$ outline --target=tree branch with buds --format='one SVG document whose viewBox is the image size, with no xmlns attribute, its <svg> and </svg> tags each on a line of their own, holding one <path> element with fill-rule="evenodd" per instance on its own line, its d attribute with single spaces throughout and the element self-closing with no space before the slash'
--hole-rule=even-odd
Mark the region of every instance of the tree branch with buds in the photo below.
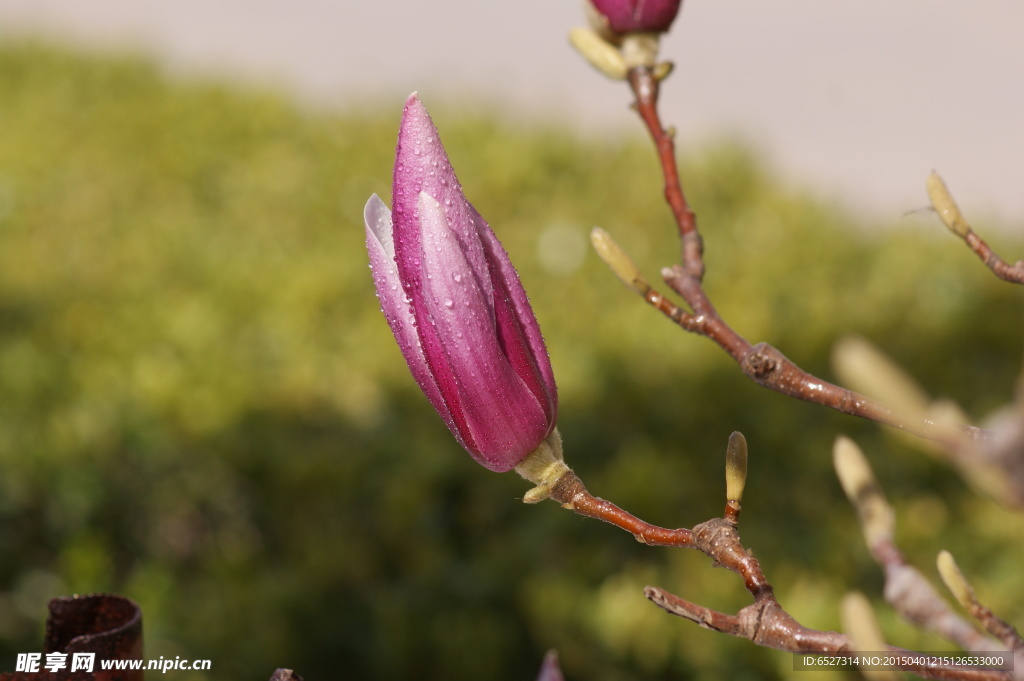
<svg viewBox="0 0 1024 681">
<path fill-rule="evenodd" d="M 932 631 L 970 652 L 1011 652 L 1021 670 L 1015 678 L 1003 668 L 963 667 L 950 662 L 920 663 L 907 651 L 886 645 L 864 596 L 850 594 L 842 604 L 845 633 L 815 630 L 801 624 L 783 608 L 760 564 L 740 539 L 739 521 L 747 471 L 747 442 L 741 434 L 733 432 L 726 449 L 726 502 L 723 515 L 687 528 L 664 528 L 645 522 L 611 502 L 593 495 L 565 462 L 557 421 L 557 390 L 543 338 L 516 270 L 487 223 L 466 199 L 427 111 L 415 93 L 408 99 L 400 128 L 390 210 L 374 195 L 365 208 L 367 247 L 381 308 L 417 383 L 462 447 L 481 465 L 495 472 L 515 471 L 535 485 L 522 498 L 528 504 L 550 499 L 580 515 L 611 523 L 647 545 L 696 549 L 741 578 L 753 602 L 732 615 L 704 607 L 652 586 L 644 594 L 662 609 L 713 630 L 746 638 L 758 645 L 786 651 L 848 656 L 868 650 L 908 653 L 895 667 L 930 679 L 996 681 L 1024 678 L 1021 638 L 1014 628 L 979 604 L 951 559 L 940 558 L 944 579 L 986 634 L 955 613 L 901 553 L 893 537 L 894 516 L 861 452 L 843 437 L 835 443 L 835 467 L 848 497 L 858 511 L 869 550 L 885 572 L 885 599 L 908 623 Z M 990 455 L 1007 448 L 1004 430 L 986 431 L 929 404 L 917 389 L 891 371 L 880 371 L 904 398 L 888 404 L 813 376 L 767 343 L 751 344 L 727 323 L 704 288 L 704 242 L 680 180 L 673 133 L 664 127 L 658 109 L 659 89 L 673 67 L 657 60 L 659 39 L 678 13 L 680 0 L 590 0 L 592 29 L 574 29 L 569 40 L 594 66 L 613 79 L 628 81 L 636 110 L 653 141 L 662 173 L 663 193 L 678 229 L 681 262 L 661 270 L 663 280 L 685 303 L 679 306 L 652 286 L 629 256 L 600 228 L 591 233 L 596 252 L 627 287 L 684 330 L 709 338 L 725 351 L 754 382 L 780 393 L 893 427 L 938 443 L 968 472 L 971 455 L 985 461 L 985 475 L 1014 473 L 1022 457 Z M 1002 278 L 1020 283 L 1024 262 L 1009 267 L 973 233 L 936 175 L 927 186 L 937 213 Z M 1024 477 L 995 496 L 1024 505 Z M 1010 445 L 1024 441 L 1023 426 Z"/>
<path fill-rule="evenodd" d="M 996 434 L 947 417 L 949 412 L 917 408 L 925 404 L 891 406 L 809 374 L 768 343 L 751 344 L 731 327 L 718 312 L 704 288 L 703 242 L 694 213 L 687 202 L 678 170 L 673 133 L 662 124 L 658 109 L 659 87 L 672 68 L 656 62 L 656 48 L 642 60 L 631 60 L 627 49 L 631 34 L 607 36 L 606 25 L 596 22 L 593 31 L 575 29 L 571 43 L 609 78 L 628 81 L 636 109 L 654 144 L 663 177 L 663 194 L 676 223 L 681 245 L 680 263 L 663 269 L 662 278 L 685 303 L 685 307 L 676 304 L 652 286 L 631 259 L 604 230 L 595 227 L 591 236 L 596 252 L 627 287 L 684 330 L 707 337 L 721 347 L 754 382 L 777 392 L 890 426 L 939 443 L 967 471 L 971 461 L 985 460 L 987 471 L 998 471 L 1018 482 L 996 491 L 995 497 L 1024 506 L 1024 497 L 1015 490 L 1024 487 L 1024 476 L 1019 475 L 1024 447 L 1002 445 L 1000 452 L 1011 448 L 1016 454 L 996 455 Z M 651 586 L 644 591 L 648 598 L 664 609 L 707 628 L 745 638 L 763 646 L 792 651 L 851 652 L 873 644 L 875 650 L 886 650 L 873 622 L 866 622 L 864 598 L 851 596 L 844 604 L 851 635 L 812 630 L 801 625 L 776 602 L 772 588 L 739 540 L 736 517 L 727 510 L 726 517 L 696 526 L 681 545 L 701 549 L 717 563 L 742 575 L 755 601 L 734 616 L 714 611 Z M 886 573 L 886 599 L 909 622 L 934 631 L 968 651 L 998 650 L 997 638 L 1019 659 L 1022 647 L 1016 631 L 964 595 L 961 600 L 991 635 L 985 637 L 949 609 L 920 572 L 907 563 L 892 539 L 892 515 L 862 456 L 850 440 L 840 439 L 836 446 L 836 466 L 848 495 L 860 513 L 869 549 Z M 944 223 L 965 242 L 999 278 L 1019 284 L 1024 276 L 1024 260 L 1011 267 L 996 255 L 969 227 L 937 174 L 928 178 L 929 197 Z M 1008 671 L 908 665 L 900 668 L 928 679 L 1010 679 Z M 719 538 L 716 542 L 701 541 L 710 534 Z"/>
</svg>

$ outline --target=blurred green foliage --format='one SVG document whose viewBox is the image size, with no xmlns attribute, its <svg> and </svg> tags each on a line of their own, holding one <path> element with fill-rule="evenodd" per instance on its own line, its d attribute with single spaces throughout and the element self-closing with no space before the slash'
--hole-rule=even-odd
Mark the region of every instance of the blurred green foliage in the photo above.
<svg viewBox="0 0 1024 681">
<path fill-rule="evenodd" d="M 210 675 L 180 673 L 180 679 L 263 679 L 277 666 L 293 667 L 308 678 L 417 679 L 532 679 L 547 648 L 558 647 L 569 679 L 788 678 L 792 659 L 666 616 L 642 598 L 643 584 L 657 584 L 707 605 L 732 612 L 749 601 L 740 581 L 697 554 L 644 547 L 617 530 L 547 505 L 519 504 L 526 482 L 485 472 L 461 452 L 408 375 L 375 301 L 363 246 L 362 206 L 373 191 L 386 198 L 401 102 L 381 110 L 306 111 L 276 95 L 212 84 L 170 82 L 150 64 L 133 58 L 87 57 L 47 47 L 8 44 L 0 50 L 0 665 L 11 670 L 16 652 L 38 651 L 47 599 L 72 592 L 115 591 L 137 600 L 145 614 L 147 656 L 211 658 Z M 930 575 L 937 550 L 951 549 L 984 598 L 1010 619 L 1024 611 L 1020 518 L 973 495 L 947 466 L 873 426 L 758 389 L 710 342 L 680 332 L 626 291 L 586 248 L 594 223 L 610 231 L 651 276 L 676 259 L 677 246 L 652 153 L 644 139 L 600 139 L 464 116 L 424 93 L 466 190 L 513 255 L 546 334 L 558 379 L 567 458 L 593 491 L 660 525 L 690 526 L 722 511 L 724 446 L 732 429 L 746 433 L 752 454 L 742 529 L 788 609 L 810 627 L 837 628 L 837 599 L 849 588 L 869 593 L 892 642 L 934 650 L 942 644 L 897 622 L 880 601 L 880 581 L 830 467 L 831 442 L 842 432 L 861 442 L 898 511 L 900 539 L 909 557 Z M 769 340 L 806 368 L 830 378 L 829 349 L 844 333 L 864 334 L 908 368 L 935 395 L 955 398 L 977 418 L 1009 399 L 1021 356 L 1021 291 L 996 280 L 930 216 L 910 218 L 881 229 L 782 186 L 742 148 L 720 143 L 688 154 L 682 171 L 705 233 L 709 291 L 726 318 L 751 341 Z M 992 240 L 1011 258 L 1024 244 L 1004 236 Z"/>
</svg>

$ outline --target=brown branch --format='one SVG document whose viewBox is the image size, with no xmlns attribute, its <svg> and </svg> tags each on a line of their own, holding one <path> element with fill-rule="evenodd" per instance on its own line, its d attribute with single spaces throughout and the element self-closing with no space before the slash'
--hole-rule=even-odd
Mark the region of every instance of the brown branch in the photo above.
<svg viewBox="0 0 1024 681">
<path fill-rule="evenodd" d="M 586 489 L 583 482 L 571 470 L 550 487 L 550 498 L 580 515 L 605 521 L 630 533 L 640 542 L 654 546 L 695 547 L 693 532 L 686 528 L 668 529 L 649 524 L 635 517 L 612 503 L 591 495 Z"/>
<path fill-rule="evenodd" d="M 802 625 L 782 608 L 758 562 L 742 545 L 734 518 L 714 518 L 689 529 L 667 529 L 652 525 L 639 519 L 613 504 L 591 495 L 577 476 L 569 471 L 551 487 L 550 498 L 578 514 L 603 520 L 629 532 L 639 541 L 652 545 L 694 548 L 710 557 L 716 566 L 723 567 L 743 577 L 746 588 L 755 601 L 732 616 L 692 603 L 656 587 L 645 587 L 646 597 L 670 613 L 686 618 L 706 628 L 751 640 L 755 644 L 779 650 L 794 652 L 840 653 L 853 650 L 848 637 L 840 633 L 814 630 Z M 925 678 L 943 681 L 1009 681 L 1012 677 L 1007 672 L 920 665 L 907 665 L 899 668 Z M 889 648 L 894 653 L 914 654 L 897 648 Z"/>
<path fill-rule="evenodd" d="M 840 412 L 888 425 L 926 439 L 941 441 L 950 446 L 951 429 L 920 414 L 899 413 L 881 403 L 823 380 L 803 370 L 767 342 L 753 345 L 728 325 L 715 308 L 703 287 L 702 280 L 705 271 L 702 242 L 694 214 L 686 200 L 678 172 L 673 135 L 663 126 L 657 109 L 659 82 L 651 68 L 641 66 L 629 70 L 628 79 L 635 98 L 634 106 L 644 123 L 655 145 L 663 174 L 665 198 L 673 213 L 682 243 L 682 264 L 663 269 L 662 275 L 667 284 L 685 300 L 690 310 L 677 306 L 648 284 L 627 283 L 640 293 L 647 302 L 685 330 L 704 336 L 716 343 L 737 362 L 745 374 L 760 385 L 788 396 L 823 405 Z M 958 427 L 959 435 L 971 440 L 990 439 L 991 433 L 975 427 Z"/>
<path fill-rule="evenodd" d="M 645 590 L 645 596 L 668 613 L 685 618 L 707 629 L 747 639 L 760 646 L 795 653 L 855 654 L 849 636 L 836 632 L 810 629 L 800 624 L 774 601 L 753 604 L 742 609 L 734 616 L 723 613 L 692 603 L 659 588 L 648 586 Z M 1013 677 L 1009 672 L 1001 671 L 911 664 L 898 667 L 904 671 L 911 672 L 927 679 L 969 681 L 1008 681 Z M 896 655 L 915 656 L 915 652 L 889 646 L 888 651 Z"/>
<path fill-rule="evenodd" d="M 677 223 L 682 244 L 682 260 L 687 273 L 699 281 L 703 278 L 704 271 L 702 238 L 697 228 L 695 215 L 689 206 L 682 189 L 677 166 L 673 135 L 662 126 L 657 109 L 659 82 L 650 68 L 640 67 L 629 70 L 628 79 L 636 97 L 635 107 L 651 133 L 658 151 L 664 178 L 664 194 Z M 704 311 L 699 308 L 693 308 L 700 314 Z"/>
<path fill-rule="evenodd" d="M 728 500 L 723 518 L 714 518 L 690 528 L 667 529 L 647 523 L 608 501 L 592 496 L 574 472 L 568 471 L 550 486 L 549 497 L 577 514 L 602 520 L 631 533 L 637 540 L 647 544 L 698 549 L 713 560 L 715 566 L 723 567 L 742 577 L 754 602 L 731 616 L 682 599 L 657 587 L 647 587 L 644 595 L 667 612 L 689 619 L 702 627 L 748 639 L 756 644 L 784 651 L 840 654 L 854 651 L 850 638 L 843 634 L 806 628 L 781 607 L 759 563 L 743 545 L 737 528 L 739 500 Z M 988 652 L 999 648 L 996 643 L 980 634 L 948 609 L 920 573 L 906 563 L 892 539 L 892 513 L 861 454 L 849 440 L 837 443 L 837 471 L 862 520 L 865 534 L 873 554 L 886 571 L 886 598 L 904 617 L 974 652 Z M 936 665 L 908 664 L 899 668 L 925 678 L 949 681 L 1009 681 L 1014 677 L 1006 671 Z M 739 470 L 745 471 L 746 443 L 736 443 L 736 433 L 730 440 L 736 471 L 731 485 L 736 496 L 742 495 Z M 912 652 L 890 647 L 888 651 L 913 656 Z"/>
<path fill-rule="evenodd" d="M 968 440 L 989 440 L 992 434 L 974 426 L 957 426 L 951 431 L 949 426 L 924 415 L 898 411 L 863 395 L 821 379 L 803 370 L 774 347 L 766 343 L 752 345 L 730 327 L 719 315 L 704 293 L 699 281 L 687 275 L 682 267 L 676 265 L 663 271 L 664 279 L 687 300 L 700 300 L 706 314 L 698 315 L 679 307 L 644 280 L 634 280 L 629 285 L 650 305 L 685 330 L 708 338 L 716 343 L 736 361 L 745 375 L 759 385 L 788 396 L 826 406 L 842 413 L 875 421 L 913 434 L 923 438 L 942 442 L 954 450 L 960 447 L 960 435 Z"/>
<path fill-rule="evenodd" d="M 570 470 L 551 486 L 549 497 L 564 507 L 584 516 L 599 519 L 614 525 L 632 534 L 639 541 L 649 545 L 694 548 L 708 555 L 715 563 L 743 577 L 747 589 L 754 597 L 756 602 L 774 599 L 773 591 L 757 561 L 742 545 L 737 529 L 738 503 L 726 504 L 725 518 L 715 518 L 697 525 L 691 530 L 686 528 L 670 529 L 659 527 L 643 521 L 613 504 L 590 494 L 583 482 Z"/>
<path fill-rule="evenodd" d="M 1013 625 L 995 615 L 991 609 L 979 603 L 975 603 L 968 609 L 971 616 L 977 620 L 989 634 L 1001 640 L 1007 648 L 1017 651 L 1024 651 L 1024 639 Z"/>
<path fill-rule="evenodd" d="M 907 621 L 921 628 L 930 630 L 968 651 L 987 652 L 997 650 L 998 644 L 984 636 L 951 609 L 921 572 L 907 562 L 898 547 L 892 541 L 871 548 L 872 554 L 885 572 L 884 596 L 887 602 Z"/>
<path fill-rule="evenodd" d="M 1018 261 L 1011 266 L 993 251 L 983 239 L 970 229 L 964 237 L 964 241 L 968 246 L 998 278 L 1011 283 L 1024 284 L 1024 261 Z"/>
</svg>

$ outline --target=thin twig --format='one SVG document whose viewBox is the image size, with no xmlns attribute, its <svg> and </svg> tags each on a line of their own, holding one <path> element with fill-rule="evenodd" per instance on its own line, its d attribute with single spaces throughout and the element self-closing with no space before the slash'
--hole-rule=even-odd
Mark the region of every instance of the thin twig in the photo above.
<svg viewBox="0 0 1024 681">
<path fill-rule="evenodd" d="M 618 527 L 632 534 L 640 542 L 654 546 L 669 546 L 693 548 L 695 544 L 693 532 L 687 528 L 668 529 L 649 524 L 635 517 L 612 503 L 591 495 L 578 477 L 570 471 L 561 477 L 551 488 L 550 497 L 565 507 L 581 515 L 602 520 Z"/>
<path fill-rule="evenodd" d="M 927 179 L 926 187 L 931 202 L 938 215 L 949 230 L 963 240 L 967 245 L 998 278 L 1011 283 L 1024 284 L 1024 261 L 1019 261 L 1012 266 L 994 252 L 989 246 L 973 229 L 964 217 L 944 182 L 936 172 L 932 172 Z"/>
<path fill-rule="evenodd" d="M 643 521 L 613 504 L 590 494 L 583 483 L 573 472 L 569 471 L 553 484 L 550 491 L 550 498 L 578 514 L 602 520 L 629 532 L 639 541 L 649 545 L 694 548 L 712 558 L 717 566 L 723 567 L 743 577 L 746 589 L 754 596 L 755 602 L 775 601 L 774 593 L 758 562 L 742 545 L 737 528 L 738 514 L 730 514 L 728 504 L 725 517 L 712 519 L 697 525 L 691 530 L 686 528 L 670 529 L 659 527 Z"/>
</svg>

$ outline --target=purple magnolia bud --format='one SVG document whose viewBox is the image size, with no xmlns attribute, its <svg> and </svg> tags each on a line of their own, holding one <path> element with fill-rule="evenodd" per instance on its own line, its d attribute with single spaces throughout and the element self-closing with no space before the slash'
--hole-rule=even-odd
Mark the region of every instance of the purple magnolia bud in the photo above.
<svg viewBox="0 0 1024 681">
<path fill-rule="evenodd" d="M 607 20 L 609 29 L 618 34 L 637 31 L 650 32 L 664 32 L 668 30 L 679 11 L 683 0 L 589 0 L 594 8 Z"/>
<path fill-rule="evenodd" d="M 414 378 L 461 445 L 482 465 L 499 473 L 513 469 L 553 431 L 557 412 L 556 385 L 541 333 L 524 290 L 508 256 L 486 222 L 466 199 L 432 122 L 416 93 L 407 100 L 400 128 L 393 181 L 393 214 L 375 194 L 366 204 L 364 216 L 371 269 L 381 306 Z"/>
<path fill-rule="evenodd" d="M 551 650 L 546 654 L 536 681 L 564 681 L 564 677 L 559 665 L 557 651 Z"/>
</svg>

